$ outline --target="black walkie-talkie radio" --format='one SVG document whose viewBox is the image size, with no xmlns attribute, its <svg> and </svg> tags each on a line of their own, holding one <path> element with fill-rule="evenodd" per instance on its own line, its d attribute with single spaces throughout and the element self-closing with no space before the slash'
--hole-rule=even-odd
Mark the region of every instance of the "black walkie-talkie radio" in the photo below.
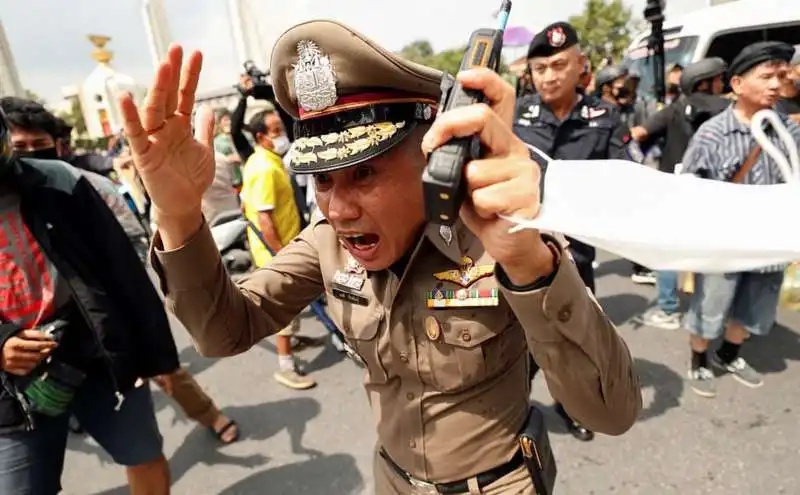
<svg viewBox="0 0 800 495">
<path fill-rule="evenodd" d="M 460 207 L 466 197 L 466 185 L 464 179 L 464 168 L 467 162 L 481 157 L 481 145 L 478 136 L 454 138 L 431 153 L 423 176 L 423 188 L 428 222 L 451 226 L 458 217 Z M 500 65 L 504 31 L 510 14 L 511 0 L 503 0 L 501 8 L 498 13 L 499 29 L 479 29 L 471 35 L 468 46 L 460 67 L 462 71 L 474 68 L 485 67 L 497 71 Z M 449 74 L 445 74 L 442 80 L 442 96 L 438 113 L 487 101 L 482 92 L 465 88 Z"/>
</svg>

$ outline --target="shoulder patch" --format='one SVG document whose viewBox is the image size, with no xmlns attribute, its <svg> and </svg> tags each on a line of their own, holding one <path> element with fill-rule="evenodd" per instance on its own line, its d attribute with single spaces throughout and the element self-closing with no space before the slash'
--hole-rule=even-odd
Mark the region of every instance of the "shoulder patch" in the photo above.
<svg viewBox="0 0 800 495">
<path fill-rule="evenodd" d="M 604 108 L 590 108 L 588 113 L 588 117 L 590 120 L 593 119 L 600 117 L 607 114 L 608 110 Z"/>
</svg>

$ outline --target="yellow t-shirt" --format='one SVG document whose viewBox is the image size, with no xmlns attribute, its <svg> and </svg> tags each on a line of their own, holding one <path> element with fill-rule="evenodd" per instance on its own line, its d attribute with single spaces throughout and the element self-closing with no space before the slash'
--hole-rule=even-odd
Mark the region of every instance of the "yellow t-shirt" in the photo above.
<svg viewBox="0 0 800 495">
<path fill-rule="evenodd" d="M 240 194 L 244 207 L 245 216 L 255 226 L 260 229 L 259 212 L 271 212 L 273 221 L 282 246 L 287 245 L 300 231 L 300 218 L 296 205 L 290 179 L 279 156 L 263 148 L 256 147 L 254 152 L 248 159 L 244 168 L 242 189 Z M 252 230 L 248 228 L 248 240 L 255 265 L 262 268 L 273 257 Z"/>
</svg>

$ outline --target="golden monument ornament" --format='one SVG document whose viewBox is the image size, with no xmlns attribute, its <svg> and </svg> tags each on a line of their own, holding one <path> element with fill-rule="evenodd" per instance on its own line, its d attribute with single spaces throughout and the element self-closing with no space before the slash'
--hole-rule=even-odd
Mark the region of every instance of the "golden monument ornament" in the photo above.
<svg viewBox="0 0 800 495">
<path fill-rule="evenodd" d="M 109 50 L 105 49 L 106 44 L 111 41 L 110 37 L 103 35 L 88 35 L 87 37 L 89 40 L 95 47 L 91 55 L 94 60 L 101 64 L 109 64 L 113 56 L 113 52 Z"/>
</svg>

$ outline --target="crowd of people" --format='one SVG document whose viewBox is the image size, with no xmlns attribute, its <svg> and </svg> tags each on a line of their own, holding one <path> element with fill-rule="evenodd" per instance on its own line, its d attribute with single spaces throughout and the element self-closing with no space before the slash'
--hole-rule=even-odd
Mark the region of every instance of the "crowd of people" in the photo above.
<svg viewBox="0 0 800 495">
<path fill-rule="evenodd" d="M 365 365 L 371 402 L 379 410 L 376 485 L 379 493 L 408 493 L 411 485 L 474 493 L 532 493 L 536 469 L 516 453 L 519 429 L 527 427 L 529 386 L 541 367 L 569 432 L 578 440 L 591 441 L 595 431 L 620 435 L 632 425 L 642 402 L 628 349 L 594 299 L 596 248 L 576 240 L 539 235 L 522 249 L 538 265 L 520 267 L 516 252 L 486 220 L 522 194 L 506 194 L 501 209 L 462 213 L 466 225 L 429 228 L 420 218 L 418 151 L 459 126 L 454 118 L 436 119 L 440 73 L 380 55 L 377 47 L 338 24 L 322 22 L 286 33 L 276 46 L 272 72 L 285 79 L 290 69 L 326 70 L 324 49 L 342 58 L 361 53 L 360 66 L 382 71 L 384 92 L 376 92 L 368 70 L 338 68 L 338 101 L 287 83 L 241 76 L 237 107 L 213 109 L 212 132 L 200 126 L 179 152 L 163 148 L 165 128 L 189 132 L 194 96 L 176 95 L 182 52 L 173 46 L 153 85 L 157 95 L 176 93 L 167 100 L 151 100 L 140 124 L 131 100 L 121 101 L 128 128 L 110 158 L 73 151 L 69 126 L 36 102 L 11 97 L 1 98 L 0 252 L 5 261 L 0 288 L 2 395 L 0 399 L 0 493 L 58 494 L 68 431 L 89 433 L 127 472 L 131 493 L 169 494 L 169 472 L 147 382 L 151 380 L 224 444 L 238 440 L 238 428 L 179 364 L 162 295 L 206 355 L 223 356 L 243 352 L 259 340 L 274 334 L 278 361 L 275 382 L 299 391 L 317 385 L 292 356 L 298 347 L 323 343 L 301 335 L 299 311 L 324 294 L 330 298 L 329 312 Z M 623 159 L 655 164 L 660 171 L 745 184 L 774 184 L 783 181 L 775 161 L 754 144 L 748 122 L 757 111 L 774 107 L 800 147 L 800 55 L 787 43 L 761 42 L 748 46 L 730 62 L 713 58 L 666 70 L 667 98 L 662 106 L 638 93 L 639 75 L 615 63 L 592 72 L 571 25 L 556 22 L 535 35 L 512 106 L 498 97 L 514 90 L 484 74 L 465 76 L 468 84 L 489 94 L 492 111 L 514 125 L 491 132 L 490 153 L 519 181 L 541 174 L 522 142 L 556 159 Z M 680 314 L 679 273 L 654 271 L 632 262 L 631 280 L 656 287 L 655 306 L 641 317 L 652 328 L 689 331 L 688 381 L 698 396 L 715 397 L 715 369 L 752 388 L 764 382 L 739 351 L 750 335 L 766 336 L 774 325 L 785 264 L 744 273 L 694 274 L 688 312 Z M 234 287 L 216 260 L 207 224 L 238 211 L 248 224 L 247 242 L 255 271 Z M 454 429 L 472 431 L 458 446 L 466 449 L 459 464 L 446 459 Z M 506 180 L 473 171 L 472 193 Z M 427 293 L 423 306 L 442 300 L 450 314 L 410 310 Z M 485 401 L 501 419 L 461 412 Z M 541 293 L 549 290 L 556 313 L 545 316 Z M 386 328 L 390 322 L 409 336 L 396 340 Z M 246 120 L 252 99 L 268 102 Z M 319 44 L 300 41 L 314 28 Z M 157 288 L 146 271 L 149 262 L 156 269 Z M 442 404 L 436 414 L 422 414 L 431 403 Z M 149 121 L 160 104 L 164 121 Z M 721 336 L 722 346 L 710 353 L 710 343 Z M 442 283 L 430 289 L 430 273 Z"/>
</svg>

